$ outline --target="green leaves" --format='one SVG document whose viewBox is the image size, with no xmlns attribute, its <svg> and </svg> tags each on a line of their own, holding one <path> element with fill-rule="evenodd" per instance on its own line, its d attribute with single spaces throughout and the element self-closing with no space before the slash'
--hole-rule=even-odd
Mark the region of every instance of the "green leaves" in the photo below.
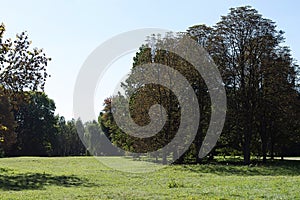
<svg viewBox="0 0 300 200">
<path fill-rule="evenodd" d="M 41 92 L 26 92 L 28 101 L 23 101 L 19 106 L 19 108 L 15 114 L 18 124 L 16 131 L 18 134 L 18 140 L 17 147 L 20 151 L 16 153 L 23 155 L 51 155 L 53 150 L 52 147 L 52 141 L 54 141 L 56 130 L 56 124 L 57 120 L 54 115 L 55 108 L 55 104 L 53 100 L 48 98 L 46 94 Z"/>
<path fill-rule="evenodd" d="M 16 35 L 16 39 L 6 39 L 3 43 L 2 40 L 3 34 L 5 30 L 5 26 L 2 24 L 0 27 L 0 81 L 2 85 L 3 85 L 7 92 L 17 92 L 27 90 L 31 90 L 35 91 L 44 89 L 44 85 L 46 80 L 49 76 L 46 72 L 46 68 L 50 60 L 43 51 L 43 49 L 33 48 L 31 51 L 30 46 L 32 42 L 28 38 L 26 31 Z"/>
<path fill-rule="evenodd" d="M 241 7 L 231 8 L 229 14 L 221 18 L 221 21 L 211 28 L 204 25 L 194 26 L 189 28 L 188 33 L 201 45 L 206 48 L 218 66 L 221 73 L 227 90 L 228 103 L 228 110 L 227 121 L 221 139 L 220 146 L 232 147 L 239 151 L 244 150 L 245 162 L 250 162 L 250 154 L 253 153 L 257 154 L 262 153 L 266 157 L 267 152 L 274 156 L 274 152 L 282 153 L 281 147 L 285 146 L 289 144 L 288 140 L 283 138 L 293 138 L 294 130 L 289 129 L 299 122 L 299 118 L 295 117 L 297 112 L 297 105 L 297 94 L 299 97 L 299 86 L 297 91 L 297 77 L 295 74 L 299 73 L 299 67 L 294 63 L 290 53 L 290 49 L 282 44 L 284 42 L 283 31 L 276 30 L 276 24 L 269 19 L 263 18 L 256 10 L 249 6 Z M 294 109 L 289 109 L 291 104 Z"/>
</svg>

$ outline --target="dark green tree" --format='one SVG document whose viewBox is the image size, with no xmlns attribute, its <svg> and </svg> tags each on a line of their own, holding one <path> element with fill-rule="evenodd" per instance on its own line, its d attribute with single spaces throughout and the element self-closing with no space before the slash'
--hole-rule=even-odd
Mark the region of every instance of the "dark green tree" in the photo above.
<svg viewBox="0 0 300 200">
<path fill-rule="evenodd" d="M 16 129 L 17 137 L 17 141 L 16 145 L 14 149 L 14 153 L 18 155 L 30 155 L 43 156 L 52 155 L 53 151 L 53 141 L 55 138 L 57 119 L 54 114 L 55 108 L 55 104 L 53 100 L 48 98 L 46 94 L 41 92 L 26 92 L 25 94 L 29 100 L 19 105 L 19 109 L 15 114 L 15 118 L 18 125 Z"/>
<path fill-rule="evenodd" d="M 221 21 L 211 28 L 204 25 L 200 25 L 189 28 L 188 33 L 206 48 L 218 66 L 223 78 L 227 92 L 228 102 L 228 109 L 227 122 L 224 129 L 222 140 L 227 147 L 231 146 L 238 150 L 242 149 L 244 157 L 244 163 L 249 165 L 250 161 L 251 152 L 260 152 L 258 143 L 260 142 L 263 156 L 265 162 L 268 144 L 272 155 L 274 143 L 285 143 L 284 138 L 288 138 L 290 131 L 285 127 L 290 127 L 291 123 L 286 120 L 293 115 L 290 111 L 284 112 L 289 106 L 284 103 L 283 99 L 295 99 L 295 80 L 298 67 L 293 61 L 289 52 L 289 48 L 282 45 L 284 41 L 283 32 L 276 30 L 276 26 L 274 22 L 261 16 L 257 11 L 249 6 L 232 8 L 227 16 L 222 16 Z"/>
</svg>

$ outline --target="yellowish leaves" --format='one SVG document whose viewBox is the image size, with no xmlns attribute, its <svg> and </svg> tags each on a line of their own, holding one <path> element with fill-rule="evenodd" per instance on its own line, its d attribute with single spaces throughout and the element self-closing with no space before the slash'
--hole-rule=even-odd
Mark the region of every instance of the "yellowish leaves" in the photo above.
<svg viewBox="0 0 300 200">
<path fill-rule="evenodd" d="M 5 126 L 0 124 L 0 131 L 7 131 L 9 129 Z"/>
</svg>

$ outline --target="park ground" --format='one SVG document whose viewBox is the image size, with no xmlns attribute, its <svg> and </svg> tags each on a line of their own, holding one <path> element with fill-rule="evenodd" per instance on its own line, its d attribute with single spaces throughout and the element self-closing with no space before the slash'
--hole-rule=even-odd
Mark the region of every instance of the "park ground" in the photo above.
<svg viewBox="0 0 300 200">
<path fill-rule="evenodd" d="M 300 199 L 300 160 L 269 161 L 265 166 L 258 162 L 258 163 L 248 166 L 244 166 L 237 164 L 221 162 L 199 165 L 171 165 L 155 171 L 147 173 L 128 173 L 112 169 L 102 164 L 93 157 L 56 157 L 51 158 L 29 157 L 22 157 L 18 158 L 0 158 L 0 199 L 95 199 L 224 199 Z M 120 166 L 126 168 L 127 162 L 140 164 L 142 161 L 134 161 L 124 158 L 115 158 L 108 158 Z"/>
</svg>

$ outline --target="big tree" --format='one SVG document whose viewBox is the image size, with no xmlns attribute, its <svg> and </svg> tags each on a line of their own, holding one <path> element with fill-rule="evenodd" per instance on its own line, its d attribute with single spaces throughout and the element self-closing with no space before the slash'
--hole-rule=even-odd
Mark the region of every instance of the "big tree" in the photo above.
<svg viewBox="0 0 300 200">
<path fill-rule="evenodd" d="M 46 71 L 46 66 L 51 59 L 46 56 L 42 49 L 35 48 L 31 48 L 31 43 L 26 32 L 22 32 L 21 34 L 17 34 L 15 39 L 10 38 L 6 39 L 4 37 L 5 29 L 5 25 L 1 23 L 0 28 L 0 97 L 1 95 L 0 105 L 5 107 L 6 110 L 0 110 L 0 122 L 1 136 L 3 140 L 5 148 L 12 144 L 15 137 L 13 125 L 14 123 L 13 118 L 11 118 L 11 112 L 18 112 L 18 105 L 27 99 L 23 92 L 29 90 L 34 91 L 43 90 L 47 77 L 49 76 Z M 12 106 L 7 106 L 8 104 Z M 8 128 L 8 124 L 10 124 Z"/>
<path fill-rule="evenodd" d="M 283 31 L 278 31 L 274 22 L 263 17 L 253 8 L 248 6 L 230 9 L 230 13 L 226 16 L 222 16 L 221 21 L 212 27 L 201 25 L 190 27 L 188 33 L 207 49 L 218 66 L 223 78 L 227 92 L 229 109 L 227 121 L 225 128 L 225 134 L 233 139 L 238 138 L 241 147 L 243 151 L 245 165 L 250 163 L 251 148 L 255 146 L 253 143 L 254 137 L 259 133 L 264 159 L 266 159 L 267 145 L 271 137 L 271 146 L 274 146 L 274 142 L 279 140 L 283 142 L 284 135 L 290 123 L 286 119 L 293 115 L 287 110 L 288 106 L 282 99 L 295 99 L 296 75 L 298 69 L 293 60 L 289 52 L 289 48 L 281 45 L 284 41 L 283 35 Z"/>
<path fill-rule="evenodd" d="M 191 147 L 187 153 L 178 159 L 179 164 L 186 161 L 189 156 L 196 162 L 201 162 L 197 155 L 203 141 L 203 135 L 206 131 L 209 123 L 210 114 L 214 109 L 210 104 L 208 90 L 203 80 L 190 63 L 177 55 L 160 47 L 168 46 L 180 47 L 178 41 L 187 35 L 191 37 L 207 50 L 209 54 L 219 68 L 226 90 L 228 102 L 228 111 L 225 126 L 219 142 L 216 148 L 224 147 L 229 151 L 242 152 L 245 164 L 249 164 L 252 153 L 262 155 L 266 162 L 267 152 L 272 156 L 276 154 L 282 154 L 292 141 L 299 137 L 294 134 L 300 133 L 297 127 L 299 123 L 299 89 L 297 77 L 299 69 L 292 57 L 289 48 L 284 46 L 284 31 L 277 30 L 275 22 L 265 18 L 250 6 L 231 8 L 227 16 L 222 16 L 220 21 L 215 25 L 211 27 L 204 25 L 196 25 L 188 28 L 187 32 L 174 35 L 168 34 L 164 37 L 149 37 L 147 45 L 142 45 L 135 58 L 131 74 L 135 74 L 137 66 L 149 63 L 157 63 L 169 66 L 182 74 L 190 83 L 197 97 L 201 115 L 197 134 Z M 151 142 L 146 139 L 140 141 L 135 138 L 126 136 L 116 125 L 112 116 L 113 110 L 111 104 L 116 98 L 110 98 L 109 109 L 109 114 L 105 110 L 102 116 L 102 124 L 107 124 L 106 128 L 111 138 L 116 138 L 115 143 L 136 149 L 135 142 L 138 141 L 142 149 L 149 148 L 156 149 L 172 140 L 180 123 L 180 106 L 171 91 L 160 85 L 154 84 L 138 85 L 129 78 L 124 82 L 125 98 L 130 98 L 130 113 L 135 122 L 142 126 L 148 124 L 150 119 L 148 113 L 151 106 L 155 104 L 163 105 L 168 114 L 168 118 L 161 132 Z M 156 76 L 158 81 L 164 77 L 156 70 L 150 76 Z M 175 81 L 174 74 L 168 74 L 169 80 Z M 163 161 L 168 155 L 163 155 Z"/>
<path fill-rule="evenodd" d="M 134 58 L 133 68 L 130 77 L 121 85 L 125 90 L 125 96 L 118 95 L 109 99 L 105 100 L 105 108 L 100 118 L 100 122 L 112 141 L 114 143 L 125 150 L 138 153 L 156 152 L 154 156 L 158 156 L 162 158 L 162 163 L 167 164 L 167 156 L 173 156 L 173 162 L 177 159 L 177 163 L 184 163 L 189 156 L 189 162 L 199 162 L 198 153 L 202 144 L 203 135 L 208 125 L 210 105 L 207 88 L 199 73 L 191 64 L 173 52 L 177 49 L 167 50 L 163 47 L 179 45 L 175 48 L 181 48 L 186 34 L 178 34 L 168 33 L 166 37 L 162 38 L 158 35 L 154 35 L 149 38 L 148 43 L 141 47 Z M 196 137 L 191 147 L 187 153 L 180 156 L 180 152 L 185 146 L 188 141 L 183 141 L 175 147 L 171 147 L 165 151 L 161 149 L 174 138 L 180 125 L 180 121 L 182 105 L 178 101 L 185 102 L 191 97 L 183 95 L 177 96 L 173 91 L 178 89 L 175 83 L 179 80 L 176 73 L 171 71 L 164 73 L 160 71 L 159 65 L 155 64 L 165 65 L 177 71 L 186 78 L 197 97 L 200 105 L 201 118 Z M 112 105 L 121 104 L 125 98 L 129 101 L 130 116 L 138 126 L 147 126 L 154 118 L 162 127 L 155 127 L 150 131 L 158 133 L 154 136 L 150 136 L 145 138 L 140 138 L 129 135 L 117 126 L 113 117 L 114 109 Z M 153 105 L 162 105 L 156 113 L 152 113 L 153 116 L 149 116 L 149 111 Z M 136 82 L 135 75 L 145 80 L 150 80 L 154 83 L 146 84 Z M 145 76 L 143 72 L 144 68 L 139 66 L 149 67 L 153 68 L 152 73 Z M 164 111 L 167 115 L 165 123 L 161 117 Z M 189 138 L 190 126 L 184 128 Z M 165 86 L 158 84 L 161 80 L 165 80 Z M 117 112 L 126 118 L 128 113 Z M 188 124 L 193 124 L 194 119 L 189 117 L 190 123 Z M 188 111 L 193 113 L 193 110 Z M 147 64 L 153 64 L 148 66 Z"/>
</svg>

